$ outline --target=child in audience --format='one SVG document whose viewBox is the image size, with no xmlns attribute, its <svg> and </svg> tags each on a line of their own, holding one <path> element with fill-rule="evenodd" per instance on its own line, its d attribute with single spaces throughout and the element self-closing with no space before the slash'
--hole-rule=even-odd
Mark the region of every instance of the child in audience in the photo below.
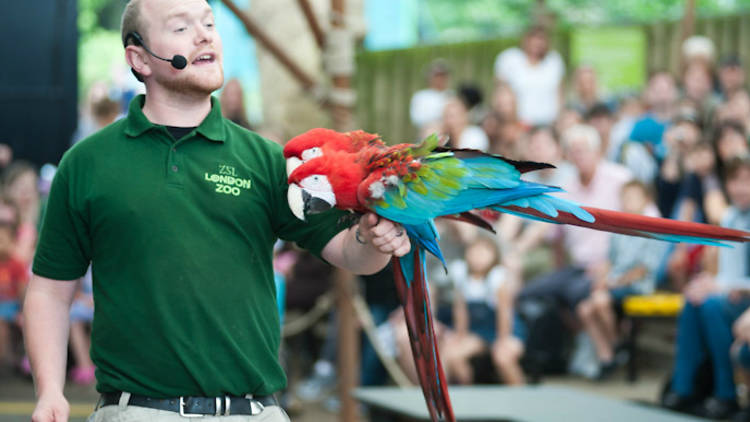
<svg viewBox="0 0 750 422">
<path fill-rule="evenodd" d="M 450 264 L 449 273 L 454 280 L 453 329 L 446 334 L 444 348 L 441 352 L 448 378 L 460 384 L 470 384 L 473 380 L 473 370 L 470 364 L 470 359 L 486 351 L 491 351 L 492 359 L 504 382 L 508 384 L 523 384 L 524 378 L 519 362 L 524 350 L 523 341 L 525 337 L 523 324 L 514 311 L 514 299 L 519 287 L 519 269 L 500 265 L 500 254 L 497 246 L 493 239 L 481 235 L 467 248 L 464 260 L 455 261 Z"/>
<path fill-rule="evenodd" d="M 590 296 L 578 305 L 576 311 L 595 347 L 600 364 L 598 378 L 603 379 L 610 375 L 616 367 L 614 348 L 618 340 L 614 306 L 621 306 L 623 300 L 630 295 L 649 294 L 655 289 L 657 269 L 667 249 L 667 243 L 651 239 L 621 235 L 613 235 L 610 240 L 608 271 L 602 273 L 600 277 L 593 282 Z M 630 213 L 658 217 L 658 211 L 649 188 L 640 181 L 634 180 L 625 184 L 621 190 L 621 201 L 624 211 Z"/>
<path fill-rule="evenodd" d="M 11 342 L 11 328 L 20 322 L 20 306 L 24 289 L 28 278 L 28 274 L 23 264 L 13 257 L 13 253 L 15 246 L 15 235 L 18 224 L 17 213 L 7 199 L 3 198 L 0 202 L 7 206 L 7 213 L 5 207 L 0 207 L 4 211 L 0 213 L 0 366 L 7 368 L 15 364 L 16 359 L 13 355 L 14 348 Z"/>
<path fill-rule="evenodd" d="M 38 175 L 36 169 L 29 163 L 21 161 L 12 162 L 4 172 L 2 182 L 4 191 L 18 208 L 19 214 L 19 223 L 16 244 L 15 257 L 29 267 L 35 251 L 37 237 L 37 227 L 39 218 L 40 204 L 38 186 Z"/>
</svg>

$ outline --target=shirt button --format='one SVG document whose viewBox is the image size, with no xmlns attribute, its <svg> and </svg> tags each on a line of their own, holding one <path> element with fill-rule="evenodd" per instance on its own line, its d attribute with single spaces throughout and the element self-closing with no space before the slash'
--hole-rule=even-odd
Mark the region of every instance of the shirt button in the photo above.
<svg viewBox="0 0 750 422">
<path fill-rule="evenodd" d="M 173 172 L 177 172 L 178 171 L 178 167 L 177 165 L 173 165 L 171 168 Z"/>
</svg>

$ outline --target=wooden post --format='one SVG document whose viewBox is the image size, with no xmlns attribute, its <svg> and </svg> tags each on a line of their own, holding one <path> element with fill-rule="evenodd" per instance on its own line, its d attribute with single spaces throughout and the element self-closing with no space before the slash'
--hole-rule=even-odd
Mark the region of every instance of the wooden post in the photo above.
<svg viewBox="0 0 750 422">
<path fill-rule="evenodd" d="M 282 64 L 300 83 L 306 90 L 310 90 L 316 85 L 314 79 L 307 74 L 270 38 L 261 29 L 249 16 L 238 8 L 232 0 L 221 0 L 240 20 L 245 27 L 248 33 L 252 36 Z"/>
<path fill-rule="evenodd" d="M 341 405 L 339 420 L 343 422 L 355 422 L 359 420 L 357 404 L 352 395 L 352 391 L 359 383 L 359 348 L 360 343 L 358 326 L 353 303 L 354 276 L 345 270 L 337 270 L 335 284 L 339 315 L 338 373 L 339 381 L 339 394 Z M 352 129 L 352 117 L 351 64 L 344 53 L 343 61 L 340 55 L 343 51 L 353 51 L 353 41 L 351 37 L 341 36 L 345 26 L 345 0 L 331 0 L 331 32 L 327 37 L 326 49 L 323 54 L 331 60 L 327 65 L 327 71 L 331 74 L 333 89 L 329 98 L 330 109 L 334 130 L 343 131 Z"/>
<path fill-rule="evenodd" d="M 317 44 L 320 49 L 324 48 L 325 38 L 324 34 L 319 24 L 312 8 L 308 0 L 298 0 L 298 4 L 299 4 L 308 23 L 313 34 Z"/>
<path fill-rule="evenodd" d="M 694 32 L 695 22 L 695 0 L 685 0 L 685 5 L 684 16 L 682 21 L 681 36 L 681 42 L 692 36 Z"/>
</svg>

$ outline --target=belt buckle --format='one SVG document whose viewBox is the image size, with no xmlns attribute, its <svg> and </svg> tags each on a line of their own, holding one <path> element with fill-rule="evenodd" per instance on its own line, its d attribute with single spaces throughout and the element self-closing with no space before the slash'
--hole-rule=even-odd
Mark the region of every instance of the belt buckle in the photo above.
<svg viewBox="0 0 750 422">
<path fill-rule="evenodd" d="M 259 401 L 252 396 L 250 396 L 245 398 L 249 400 L 249 401 L 251 413 L 251 416 L 257 415 L 262 413 L 264 410 L 265 406 Z"/>
<path fill-rule="evenodd" d="M 180 396 L 179 399 L 179 412 L 180 416 L 189 418 L 193 418 L 204 417 L 204 415 L 202 414 L 190 413 L 186 413 L 184 410 L 185 403 L 184 396 Z"/>
</svg>

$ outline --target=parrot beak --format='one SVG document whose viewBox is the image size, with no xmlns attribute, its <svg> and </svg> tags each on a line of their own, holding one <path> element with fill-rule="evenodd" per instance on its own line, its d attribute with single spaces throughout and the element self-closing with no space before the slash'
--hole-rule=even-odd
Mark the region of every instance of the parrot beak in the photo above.
<svg viewBox="0 0 750 422">
<path fill-rule="evenodd" d="M 291 157 L 286 160 L 286 165 L 287 177 L 289 177 L 297 167 L 304 163 L 303 162 L 302 160 L 296 157 Z"/>
<path fill-rule="evenodd" d="M 306 215 L 320 213 L 328 210 L 334 207 L 336 203 L 335 196 L 332 192 L 313 192 L 312 194 L 307 190 L 302 188 L 295 184 L 290 184 L 288 190 L 288 200 L 289 206 L 293 214 L 300 220 L 305 221 Z"/>
</svg>

